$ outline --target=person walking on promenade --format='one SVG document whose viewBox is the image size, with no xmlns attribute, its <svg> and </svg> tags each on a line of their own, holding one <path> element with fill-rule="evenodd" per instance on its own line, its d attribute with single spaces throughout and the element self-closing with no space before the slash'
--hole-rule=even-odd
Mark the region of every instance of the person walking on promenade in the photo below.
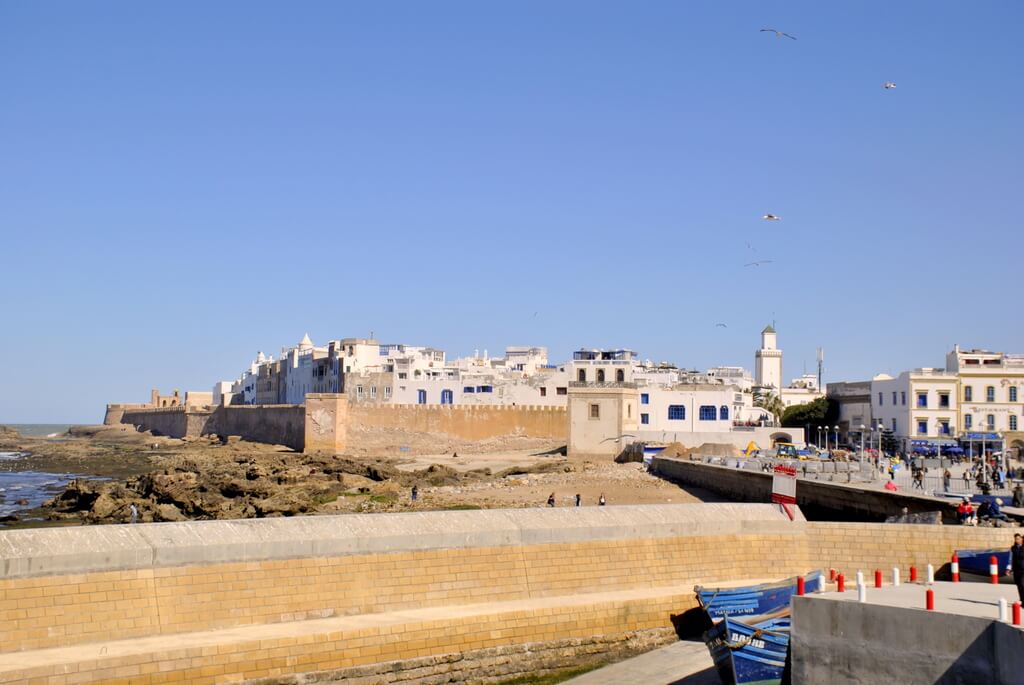
<svg viewBox="0 0 1024 685">
<path fill-rule="evenodd" d="M 550 507 L 555 507 L 556 503 L 555 494 L 553 491 L 549 496 L 547 500 L 547 506 Z"/>
<path fill-rule="evenodd" d="M 952 479 L 951 473 L 948 468 L 944 470 L 943 478 L 944 490 L 949 491 L 951 486 L 951 477 Z"/>
<path fill-rule="evenodd" d="M 130 516 L 130 523 L 135 525 L 138 521 L 138 517 L 139 513 L 136 505 L 133 501 L 129 506 Z"/>
<path fill-rule="evenodd" d="M 601 493 L 598 504 L 600 505 L 598 506 L 605 506 L 606 504 L 606 499 L 604 493 Z"/>
<path fill-rule="evenodd" d="M 913 489 L 919 489 L 924 490 L 923 486 L 924 476 L 922 471 L 919 469 L 914 472 L 913 477 Z"/>
<path fill-rule="evenodd" d="M 1014 507 L 1024 507 L 1024 488 L 1019 482 L 1015 487 L 1013 491 L 1013 497 L 1012 501 Z"/>
<path fill-rule="evenodd" d="M 1024 537 L 1019 533 L 1014 535 L 1014 543 L 1010 549 L 1010 562 L 1006 570 L 1007 575 L 1012 572 L 1014 582 L 1018 590 L 1020 601 L 1024 604 Z"/>
<path fill-rule="evenodd" d="M 970 491 L 970 474 L 968 469 L 965 469 L 962 475 L 962 478 L 964 482 L 964 486 L 966 490 Z"/>
<path fill-rule="evenodd" d="M 581 504 L 581 494 L 577 493 L 575 496 L 575 506 L 580 508 Z"/>
</svg>

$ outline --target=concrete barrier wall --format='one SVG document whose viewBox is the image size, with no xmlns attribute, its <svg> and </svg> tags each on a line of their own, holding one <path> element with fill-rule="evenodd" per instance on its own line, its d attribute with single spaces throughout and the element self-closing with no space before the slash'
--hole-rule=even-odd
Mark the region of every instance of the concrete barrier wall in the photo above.
<svg viewBox="0 0 1024 685">
<path fill-rule="evenodd" d="M 0 532 L 3 578 L 0 589 L 0 651 L 35 649 L 93 641 L 449 605 L 559 597 L 574 594 L 681 586 L 692 599 L 692 584 L 753 574 L 792 574 L 808 567 L 802 524 L 792 524 L 772 505 L 719 504 L 415 513 L 130 525 Z"/>
<path fill-rule="evenodd" d="M 797 503 L 808 518 L 844 519 L 857 521 L 872 520 L 883 521 L 886 517 L 899 515 L 905 507 L 911 513 L 941 511 L 948 521 L 955 519 L 955 504 L 928 497 L 920 497 L 901 492 L 894 493 L 880 489 L 874 490 L 832 482 L 815 481 L 800 479 L 797 485 Z M 652 472 L 680 485 L 698 487 L 739 501 L 754 502 L 770 501 L 773 475 L 756 470 L 739 469 L 680 459 L 656 456 L 652 461 Z"/>
<path fill-rule="evenodd" d="M 942 565 L 954 549 L 1004 546 L 1007 531 L 958 527 L 790 522 L 773 504 L 695 504 L 383 514 L 0 531 L 0 682 L 59 682 L 65 673 L 78 673 L 82 682 L 143 678 L 147 673 L 166 672 L 170 679 L 203 684 L 345 668 L 355 683 L 366 665 L 431 657 L 472 652 L 480 669 L 494 668 L 493 652 L 473 652 L 571 640 L 561 652 L 570 655 L 597 636 L 669 635 L 672 620 L 696 606 L 692 586 L 738 580 L 777 578 L 831 566 L 849 573 L 912 563 Z M 85 655 L 75 645 L 99 644 Z M 146 639 L 175 634 L 173 641 Z M 331 682 L 350 682 L 340 675 Z"/>
<path fill-rule="evenodd" d="M 395 428 L 425 433 L 444 435 L 463 440 L 483 440 L 505 436 L 536 438 L 558 441 L 567 439 L 567 414 L 565 408 L 534 406 L 460 406 L 420 405 L 374 405 L 353 403 L 348 407 L 349 427 L 370 428 Z"/>
</svg>

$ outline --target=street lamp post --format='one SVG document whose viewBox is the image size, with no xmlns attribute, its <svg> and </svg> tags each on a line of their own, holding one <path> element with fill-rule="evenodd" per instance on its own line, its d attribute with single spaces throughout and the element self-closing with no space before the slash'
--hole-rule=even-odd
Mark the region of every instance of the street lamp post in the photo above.
<svg viewBox="0 0 1024 685">
<path fill-rule="evenodd" d="M 864 437 L 865 425 L 861 423 L 860 428 L 860 461 L 863 461 L 864 453 Z"/>
<path fill-rule="evenodd" d="M 821 426 L 817 426 L 817 440 L 816 445 L 820 450 L 821 446 L 821 436 L 822 428 Z"/>
<path fill-rule="evenodd" d="M 837 425 L 833 427 L 834 435 L 834 444 L 836 449 L 840 448 L 839 447 L 839 428 L 841 428 Z"/>
<path fill-rule="evenodd" d="M 829 450 L 829 427 L 825 425 L 824 429 L 825 441 L 825 451 L 828 452 Z"/>
</svg>

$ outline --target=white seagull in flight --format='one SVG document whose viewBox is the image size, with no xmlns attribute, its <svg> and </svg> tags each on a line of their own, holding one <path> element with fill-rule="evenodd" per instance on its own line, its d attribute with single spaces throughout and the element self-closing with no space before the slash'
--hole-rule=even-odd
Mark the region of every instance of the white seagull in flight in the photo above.
<svg viewBox="0 0 1024 685">
<path fill-rule="evenodd" d="M 767 32 L 774 33 L 777 38 L 786 37 L 797 41 L 796 37 L 795 37 L 787 33 L 770 28 L 764 28 L 759 31 L 762 32 Z"/>
<path fill-rule="evenodd" d="M 883 88 L 887 90 L 894 89 L 896 88 L 896 83 L 891 81 L 888 81 L 884 83 Z"/>
<path fill-rule="evenodd" d="M 773 260 L 761 260 L 744 264 L 744 267 L 749 267 L 751 266 L 758 267 L 762 264 L 768 264 L 773 262 Z"/>
<path fill-rule="evenodd" d="M 777 221 L 781 219 L 782 218 L 778 216 L 773 214 L 768 213 L 770 214 L 766 214 L 761 217 L 763 220 L 772 221 Z"/>
</svg>

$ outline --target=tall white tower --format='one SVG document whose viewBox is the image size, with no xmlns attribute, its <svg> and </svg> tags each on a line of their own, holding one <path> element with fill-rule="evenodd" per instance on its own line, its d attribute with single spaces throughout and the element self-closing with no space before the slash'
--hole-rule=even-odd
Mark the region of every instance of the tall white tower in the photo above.
<svg viewBox="0 0 1024 685">
<path fill-rule="evenodd" d="M 755 385 L 763 387 L 771 387 L 777 390 L 782 388 L 782 350 L 777 349 L 776 332 L 772 325 L 767 325 L 761 333 L 761 348 L 755 352 Z"/>
</svg>

